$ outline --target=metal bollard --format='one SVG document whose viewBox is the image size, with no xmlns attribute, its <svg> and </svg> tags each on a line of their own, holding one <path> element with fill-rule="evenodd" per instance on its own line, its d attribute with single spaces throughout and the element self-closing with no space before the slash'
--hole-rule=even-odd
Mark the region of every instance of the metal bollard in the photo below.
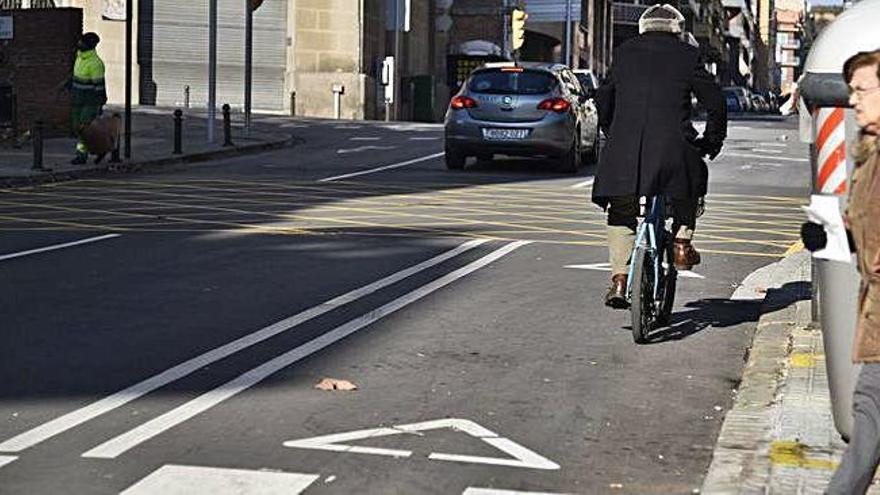
<svg viewBox="0 0 880 495">
<path fill-rule="evenodd" d="M 33 153 L 33 163 L 32 170 L 44 170 L 43 163 L 43 123 L 40 119 L 34 122 L 32 133 Z"/>
<path fill-rule="evenodd" d="M 224 141 L 223 146 L 225 147 L 234 146 L 232 139 L 231 118 L 231 108 L 229 104 L 224 104 L 222 108 L 223 120 Z"/>
<path fill-rule="evenodd" d="M 189 85 L 186 85 L 184 91 L 184 107 L 187 109 L 191 108 L 190 107 L 190 103 L 191 89 Z"/>
<path fill-rule="evenodd" d="M 173 154 L 177 155 L 182 154 L 182 129 L 183 111 L 180 109 L 176 109 L 174 112 L 174 134 L 173 138 L 174 146 Z"/>
<path fill-rule="evenodd" d="M 290 95 L 290 116 L 295 116 L 296 114 L 296 92 L 292 91 Z"/>
</svg>

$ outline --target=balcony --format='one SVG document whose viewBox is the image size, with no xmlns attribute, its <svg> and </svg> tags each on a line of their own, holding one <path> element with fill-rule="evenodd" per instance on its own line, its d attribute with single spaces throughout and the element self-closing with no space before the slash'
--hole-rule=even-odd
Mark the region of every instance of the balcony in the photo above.
<svg viewBox="0 0 880 495">
<path fill-rule="evenodd" d="M 787 57 L 782 59 L 779 64 L 785 67 L 799 67 L 801 64 L 800 57 L 797 56 L 793 57 Z"/>
<path fill-rule="evenodd" d="M 29 8 L 38 9 L 53 8 L 57 7 L 54 0 L 0 0 L 0 10 L 28 9 Z"/>
<path fill-rule="evenodd" d="M 801 48 L 801 41 L 797 39 L 793 40 L 788 40 L 782 41 L 781 39 L 778 43 L 781 49 L 788 50 L 797 50 Z"/>
</svg>

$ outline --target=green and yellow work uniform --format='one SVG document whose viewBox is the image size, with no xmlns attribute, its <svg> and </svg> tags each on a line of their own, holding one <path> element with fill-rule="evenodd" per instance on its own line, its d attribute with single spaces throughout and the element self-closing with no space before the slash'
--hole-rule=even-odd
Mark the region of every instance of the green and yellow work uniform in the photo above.
<svg viewBox="0 0 880 495">
<path fill-rule="evenodd" d="M 80 136 L 81 130 L 101 114 L 103 105 L 107 103 L 107 97 L 105 83 L 105 65 L 94 49 L 91 50 L 79 50 L 75 61 L 73 77 L 70 83 L 70 87 L 72 98 L 72 126 L 79 139 L 76 147 L 77 155 L 88 155 L 89 150 Z"/>
</svg>

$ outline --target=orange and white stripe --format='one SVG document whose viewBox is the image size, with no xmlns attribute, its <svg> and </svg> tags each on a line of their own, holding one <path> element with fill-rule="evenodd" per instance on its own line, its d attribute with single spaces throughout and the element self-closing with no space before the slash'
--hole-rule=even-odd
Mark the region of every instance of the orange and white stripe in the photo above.
<svg viewBox="0 0 880 495">
<path fill-rule="evenodd" d="M 838 195 L 845 194 L 847 190 L 845 116 L 843 108 L 819 108 L 815 114 L 817 134 L 816 141 L 818 171 L 817 180 L 818 193 Z"/>
</svg>

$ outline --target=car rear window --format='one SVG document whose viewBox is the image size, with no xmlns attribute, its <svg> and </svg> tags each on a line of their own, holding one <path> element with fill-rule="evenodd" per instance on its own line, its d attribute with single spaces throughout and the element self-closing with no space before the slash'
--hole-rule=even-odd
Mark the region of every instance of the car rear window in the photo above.
<svg viewBox="0 0 880 495">
<path fill-rule="evenodd" d="M 477 72 L 471 79 L 468 88 L 472 93 L 497 94 L 519 94 L 523 95 L 548 93 L 554 90 L 558 84 L 556 78 L 547 73 L 536 71 L 508 72 L 496 70 Z"/>
</svg>

